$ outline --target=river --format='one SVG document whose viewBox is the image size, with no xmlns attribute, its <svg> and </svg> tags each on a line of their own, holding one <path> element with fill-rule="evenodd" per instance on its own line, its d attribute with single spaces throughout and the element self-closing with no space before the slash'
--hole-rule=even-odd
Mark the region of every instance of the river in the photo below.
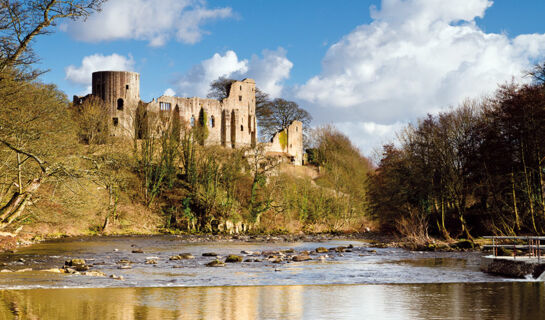
<svg viewBox="0 0 545 320">
<path fill-rule="evenodd" d="M 364 241 L 343 241 L 274 243 L 230 241 L 199 243 L 192 243 L 174 236 L 152 236 L 148 237 L 113 237 L 71 238 L 45 242 L 19 249 L 14 253 L 0 255 L 1 269 L 20 272 L 0 272 L 0 319 L 541 319 L 545 313 L 545 288 L 542 282 L 514 280 L 491 276 L 479 271 L 480 253 L 412 252 L 397 248 L 372 248 Z M 65 260 L 83 258 L 96 270 L 106 273 L 106 277 L 51 273 L 42 270 L 61 267 Z M 274 263 L 266 258 L 274 255 L 296 255 L 305 250 L 312 252 L 318 247 L 334 248 L 339 246 L 352 247 L 345 252 L 311 253 L 311 261 Z M 229 254 L 238 254 L 255 262 L 232 263 L 220 268 L 205 267 L 205 263 L 215 258 L 202 256 L 206 252 L 214 252 L 223 257 Z M 168 257 L 190 252 L 196 259 L 172 260 Z M 121 269 L 125 260 L 131 260 L 130 269 Z M 111 279 L 109 275 L 122 276 L 123 280 Z M 146 264 L 149 259 L 156 260 L 157 264 Z"/>
</svg>

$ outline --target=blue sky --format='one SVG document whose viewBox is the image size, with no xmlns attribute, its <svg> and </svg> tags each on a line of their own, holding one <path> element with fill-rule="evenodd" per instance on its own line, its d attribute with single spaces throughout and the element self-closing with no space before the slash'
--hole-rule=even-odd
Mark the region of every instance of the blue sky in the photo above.
<svg viewBox="0 0 545 320">
<path fill-rule="evenodd" d="M 541 61 L 545 55 L 545 23 L 541 16 L 545 9 L 545 1 L 477 0 L 409 0 L 278 1 L 126 0 L 109 0 L 102 11 L 85 22 L 62 22 L 54 34 L 38 38 L 34 46 L 41 59 L 40 68 L 51 70 L 42 77 L 42 81 L 56 83 L 69 97 L 87 92 L 92 71 L 107 69 L 128 69 L 141 73 L 141 96 L 146 102 L 165 93 L 187 96 L 204 96 L 210 80 L 222 75 L 235 78 L 254 77 L 258 86 L 272 95 L 294 100 L 314 115 L 313 125 L 333 124 L 348 135 L 365 155 L 369 155 L 383 143 L 390 141 L 397 130 L 429 112 L 435 113 L 462 102 L 465 97 L 478 98 L 491 93 L 498 84 L 512 79 L 526 81 L 521 75 L 536 61 Z"/>
</svg>

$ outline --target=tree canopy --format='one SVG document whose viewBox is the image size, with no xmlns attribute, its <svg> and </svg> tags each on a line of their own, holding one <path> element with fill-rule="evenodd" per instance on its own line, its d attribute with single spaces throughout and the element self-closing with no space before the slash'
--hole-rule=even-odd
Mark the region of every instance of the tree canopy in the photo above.
<svg viewBox="0 0 545 320">
<path fill-rule="evenodd" d="M 64 19 L 70 19 L 74 20 L 86 18 L 95 11 L 100 10 L 101 6 L 107 0 L 0 0 L 0 72 L 4 72 L 8 69 L 16 69 L 19 71 L 18 76 L 27 79 L 35 79 L 41 72 L 31 69 L 31 65 L 37 62 L 37 57 L 31 46 L 31 42 L 35 39 L 36 36 L 46 34 L 51 32 L 57 21 Z"/>
</svg>

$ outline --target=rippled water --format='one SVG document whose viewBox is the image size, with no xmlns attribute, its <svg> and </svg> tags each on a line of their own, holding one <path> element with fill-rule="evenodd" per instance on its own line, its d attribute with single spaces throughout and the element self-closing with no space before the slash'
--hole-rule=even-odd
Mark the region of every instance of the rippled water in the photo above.
<svg viewBox="0 0 545 320">
<path fill-rule="evenodd" d="M 488 275 L 479 271 L 480 253 L 456 253 L 410 252 L 402 249 L 384 248 L 370 248 L 367 243 L 354 241 L 334 241 L 315 243 L 248 243 L 244 242 L 188 243 L 174 236 L 150 237 L 86 238 L 47 242 L 20 249 L 14 254 L 0 255 L 1 268 L 15 270 L 31 267 L 34 271 L 0 273 L 0 319 L 26 318 L 39 319 L 363 319 L 537 319 L 543 314 L 544 288 L 542 282 L 521 282 Z M 264 262 L 249 262 L 230 264 L 222 268 L 208 268 L 203 265 L 214 258 L 201 256 L 203 252 L 215 252 L 222 256 L 248 251 L 295 250 L 313 250 L 318 246 L 333 247 L 354 244 L 353 252 L 327 254 L 331 256 L 324 262 L 317 260 L 276 264 L 259 257 Z M 71 258 L 83 258 L 94 264 L 93 270 L 100 270 L 107 274 L 123 275 L 125 280 L 121 281 L 108 278 L 49 273 L 39 270 L 62 266 L 65 260 Z M 168 257 L 184 252 L 192 253 L 197 259 L 192 260 L 170 261 Z M 133 260 L 132 269 L 121 270 L 116 262 L 122 259 Z M 144 264 L 147 257 L 157 257 L 157 265 Z M 131 253 L 136 248 L 142 249 L 145 253 Z"/>
</svg>

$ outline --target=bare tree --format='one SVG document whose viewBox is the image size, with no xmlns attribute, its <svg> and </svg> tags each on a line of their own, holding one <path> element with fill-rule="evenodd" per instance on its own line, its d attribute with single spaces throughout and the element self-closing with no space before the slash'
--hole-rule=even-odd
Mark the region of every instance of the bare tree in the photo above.
<svg viewBox="0 0 545 320">
<path fill-rule="evenodd" d="M 229 96 L 230 90 L 232 83 L 236 81 L 236 80 L 223 77 L 221 77 L 211 82 L 209 92 L 207 95 L 208 98 L 211 98 L 216 99 L 221 101 Z"/>
<path fill-rule="evenodd" d="M 256 111 L 257 115 L 258 124 L 260 128 L 260 134 L 263 138 L 268 139 L 272 138 L 276 132 L 280 131 L 288 127 L 293 121 L 297 120 L 302 122 L 304 128 L 307 128 L 312 120 L 312 116 L 295 102 L 279 98 L 277 98 L 269 102 L 263 104 L 260 108 L 259 112 Z"/>
<path fill-rule="evenodd" d="M 74 106 L 74 117 L 79 129 L 79 137 L 81 141 L 87 144 L 102 144 L 106 143 L 109 137 L 109 112 L 102 99 L 95 96 L 91 96 L 80 105 Z"/>
<path fill-rule="evenodd" d="M 528 75 L 532 77 L 537 83 L 541 84 L 545 84 L 545 62 L 541 62 L 543 63 L 536 64 L 531 71 L 528 72 Z"/>
<path fill-rule="evenodd" d="M 2 162 L 6 170 L 2 170 L 2 175 L 16 188 L 7 188 L 3 196 L 7 201 L 0 205 L 0 229 L 12 223 L 23 211 L 30 198 L 46 180 L 56 176 L 63 176 L 67 171 L 63 162 L 69 161 L 69 154 L 74 142 L 71 138 L 75 137 L 74 130 L 66 109 L 67 104 L 66 97 L 54 87 L 40 84 L 16 81 L 12 79 L 0 79 L 0 105 L 2 109 L 0 116 L 0 149 L 4 158 Z"/>
<path fill-rule="evenodd" d="M 101 6 L 106 0 L 0 0 L 0 72 L 4 72 L 9 69 L 22 69 L 27 72 L 18 75 L 25 79 L 34 79 L 41 73 L 35 70 L 28 71 L 29 66 L 37 61 L 36 55 L 30 46 L 35 37 L 39 35 L 51 33 L 57 21 L 65 19 L 84 19 L 94 12 L 100 10 Z"/>
</svg>

